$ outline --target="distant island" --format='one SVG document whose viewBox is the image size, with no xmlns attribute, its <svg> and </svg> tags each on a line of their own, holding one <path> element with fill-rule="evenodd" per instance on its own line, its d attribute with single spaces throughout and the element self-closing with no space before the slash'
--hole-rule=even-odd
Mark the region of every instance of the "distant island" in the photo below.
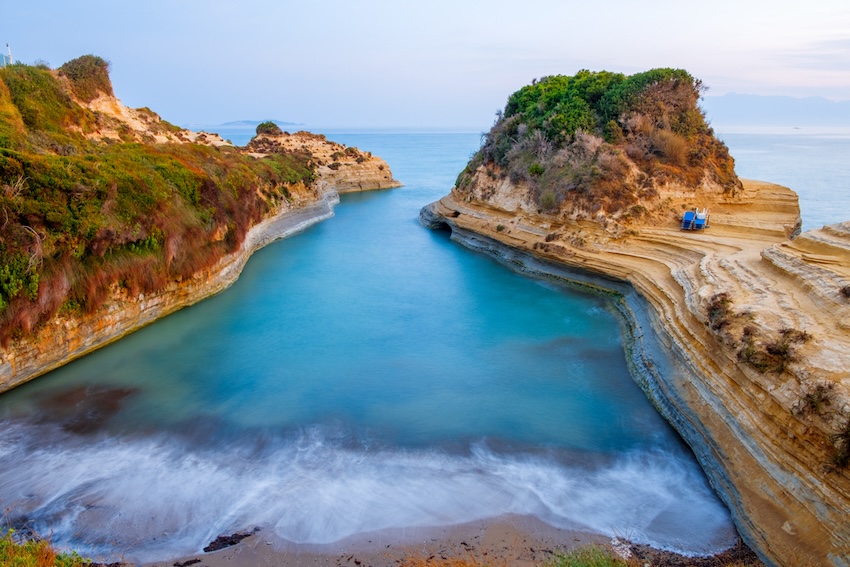
<svg viewBox="0 0 850 567">
<path fill-rule="evenodd" d="M 271 122 L 281 127 L 298 126 L 303 126 L 303 123 L 290 122 L 278 120 L 241 120 L 237 121 L 226 122 L 218 126 L 231 127 L 239 127 L 254 128 L 264 122 Z"/>
<path fill-rule="evenodd" d="M 727 505 L 744 540 L 770 565 L 845 565 L 850 553 L 850 476 L 850 331 L 850 221 L 801 234 L 797 195 L 786 187 L 736 177 L 733 158 L 714 132 L 699 104 L 703 84 L 682 69 L 656 69 L 629 76 L 604 71 L 545 77 L 516 90 L 447 196 L 423 208 L 419 216 L 425 227 L 450 229 L 454 240 L 498 259 L 515 270 L 616 294 L 628 339 L 626 350 L 633 376 L 663 415 L 690 445 L 718 494 Z"/>
</svg>

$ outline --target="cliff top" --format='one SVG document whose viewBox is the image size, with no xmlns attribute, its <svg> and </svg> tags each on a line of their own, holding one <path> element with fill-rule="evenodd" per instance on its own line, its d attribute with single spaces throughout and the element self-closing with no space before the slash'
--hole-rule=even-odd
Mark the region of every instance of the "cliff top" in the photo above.
<svg viewBox="0 0 850 567">
<path fill-rule="evenodd" d="M 703 89 L 700 81 L 681 69 L 656 69 L 629 76 L 617 73 L 581 71 L 574 76 L 552 76 L 537 80 L 512 94 L 477 153 L 457 179 L 456 188 L 462 193 L 476 192 L 472 197 L 500 200 L 505 208 L 566 218 L 590 220 L 622 227 L 659 222 L 674 199 L 700 197 L 710 203 L 739 197 L 743 188 L 734 171 L 734 162 L 725 145 L 716 138 L 697 103 Z"/>
</svg>

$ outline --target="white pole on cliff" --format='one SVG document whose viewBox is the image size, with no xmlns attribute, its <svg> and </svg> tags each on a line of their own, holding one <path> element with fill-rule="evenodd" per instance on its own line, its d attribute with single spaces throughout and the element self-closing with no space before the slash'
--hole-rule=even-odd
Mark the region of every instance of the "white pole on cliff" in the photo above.
<svg viewBox="0 0 850 567">
<path fill-rule="evenodd" d="M 6 45 L 8 53 L 8 65 L 10 65 L 13 63 L 10 45 L 8 42 Z"/>
</svg>

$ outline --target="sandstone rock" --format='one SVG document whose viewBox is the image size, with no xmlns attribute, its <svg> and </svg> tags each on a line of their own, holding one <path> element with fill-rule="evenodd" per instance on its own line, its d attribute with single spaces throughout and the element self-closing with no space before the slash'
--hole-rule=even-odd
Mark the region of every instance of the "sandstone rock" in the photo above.
<svg viewBox="0 0 850 567">
<path fill-rule="evenodd" d="M 736 198 L 721 195 L 699 202 L 688 202 L 689 194 L 660 196 L 670 211 L 631 226 L 628 235 L 614 239 L 603 220 L 576 220 L 519 209 L 503 197 L 506 189 L 473 187 L 462 195 L 455 192 L 424 208 L 419 217 L 427 227 L 449 226 L 459 242 L 501 258 L 513 268 L 552 275 L 620 292 L 631 338 L 627 349 L 636 380 L 665 416 L 690 444 L 719 496 L 726 502 L 744 539 L 769 565 L 848 565 L 850 554 L 850 478 L 833 464 L 837 449 L 834 433 L 846 423 L 850 409 L 850 298 L 842 291 L 850 285 L 850 222 L 810 231 L 794 239 L 800 224 L 796 194 L 785 187 L 745 180 L 743 193 Z M 680 231 L 681 207 L 710 206 L 710 228 L 700 232 Z M 782 370 L 756 368 L 760 348 Z M 829 402 L 813 410 L 812 392 L 826 392 Z"/>
</svg>

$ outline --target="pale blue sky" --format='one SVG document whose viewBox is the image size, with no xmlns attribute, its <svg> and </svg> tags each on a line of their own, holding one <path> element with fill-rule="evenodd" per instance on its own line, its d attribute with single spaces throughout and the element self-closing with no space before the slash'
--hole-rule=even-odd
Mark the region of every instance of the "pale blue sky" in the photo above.
<svg viewBox="0 0 850 567">
<path fill-rule="evenodd" d="M 0 6 L 0 44 L 11 43 L 13 58 L 30 64 L 40 59 L 55 67 L 79 55 L 94 53 L 110 61 L 116 95 L 131 107 L 147 106 L 176 124 L 214 124 L 232 120 L 274 118 L 319 126 L 362 127 L 424 126 L 487 129 L 509 94 L 534 78 L 554 74 L 573 74 L 582 68 L 633 73 L 655 67 L 682 67 L 703 80 L 717 96 L 728 92 L 819 97 L 850 101 L 850 3 L 845 0 L 774 1 L 720 0 L 702 4 L 663 0 L 624 1 L 485 0 L 375 1 L 152 0 L 141 2 L 113 0 L 64 2 L 3 0 Z"/>
</svg>

